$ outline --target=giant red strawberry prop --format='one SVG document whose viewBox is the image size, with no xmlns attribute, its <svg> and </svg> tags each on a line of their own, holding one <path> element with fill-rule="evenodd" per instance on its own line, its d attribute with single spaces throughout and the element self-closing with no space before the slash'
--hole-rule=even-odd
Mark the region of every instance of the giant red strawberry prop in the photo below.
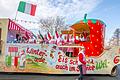
<svg viewBox="0 0 120 80">
<path fill-rule="evenodd" d="M 104 49 L 104 45 L 105 31 L 105 26 L 106 26 L 101 20 L 93 19 L 86 19 L 86 15 L 85 14 L 84 20 L 82 20 L 76 23 L 78 24 L 79 23 L 80 24 L 85 23 L 89 26 L 90 32 L 90 41 L 88 42 L 80 42 L 79 44 L 84 46 L 85 48 L 85 54 L 88 56 L 98 56 L 102 53 Z"/>
</svg>

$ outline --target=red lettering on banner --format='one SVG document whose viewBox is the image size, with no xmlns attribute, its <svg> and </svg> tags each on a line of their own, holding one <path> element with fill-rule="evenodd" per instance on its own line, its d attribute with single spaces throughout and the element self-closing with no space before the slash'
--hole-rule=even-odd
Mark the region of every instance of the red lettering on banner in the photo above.
<svg viewBox="0 0 120 80">
<path fill-rule="evenodd" d="M 37 62 L 41 62 L 45 63 L 45 59 L 43 58 L 44 59 L 40 58 L 35 58 L 34 61 Z"/>
<path fill-rule="evenodd" d="M 94 60 L 92 59 L 88 59 L 86 62 L 89 64 L 94 64 Z"/>
<path fill-rule="evenodd" d="M 69 62 L 68 61 L 68 58 L 65 58 L 65 63 Z"/>
<path fill-rule="evenodd" d="M 66 64 L 64 65 L 56 65 L 55 67 L 56 69 L 65 70 L 77 72 L 79 72 L 79 71 L 78 67 L 73 66 L 69 66 Z"/>
<path fill-rule="evenodd" d="M 58 62 L 62 62 L 62 55 L 59 55 Z"/>
<path fill-rule="evenodd" d="M 32 48 L 30 49 L 31 48 L 27 48 L 26 52 L 30 54 L 36 54 L 34 55 L 45 56 L 43 55 L 48 56 L 44 53 L 46 52 L 41 51 L 38 49 L 36 50 Z"/>
<path fill-rule="evenodd" d="M 70 64 L 74 65 L 78 64 L 78 61 L 76 59 L 75 61 L 71 59 L 70 62 Z"/>
<path fill-rule="evenodd" d="M 116 56 L 114 59 L 114 63 L 117 64 L 120 60 L 120 56 Z"/>
<path fill-rule="evenodd" d="M 95 70 L 95 66 L 93 65 L 91 66 L 86 66 L 87 70 L 91 70 L 94 71 Z"/>
<path fill-rule="evenodd" d="M 70 66 L 69 69 L 69 71 L 75 71 L 75 67 L 74 66 Z"/>
<path fill-rule="evenodd" d="M 58 58 L 58 62 L 62 62 L 67 63 L 68 62 L 68 58 L 65 57 L 61 55 L 59 55 Z"/>
<path fill-rule="evenodd" d="M 56 65 L 55 68 L 57 69 L 68 70 L 68 66 L 66 65 Z"/>
</svg>

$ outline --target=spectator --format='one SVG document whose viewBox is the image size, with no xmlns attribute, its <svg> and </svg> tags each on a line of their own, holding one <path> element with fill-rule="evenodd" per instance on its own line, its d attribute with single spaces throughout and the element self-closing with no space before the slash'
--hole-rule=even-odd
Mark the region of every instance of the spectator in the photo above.
<svg viewBox="0 0 120 80">
<path fill-rule="evenodd" d="M 22 39 L 20 34 L 16 34 L 16 42 L 19 43 L 20 43 Z"/>
<path fill-rule="evenodd" d="M 80 47 L 79 49 L 78 58 L 78 67 L 80 71 L 80 77 L 79 75 L 78 80 L 83 80 L 83 74 L 87 73 L 86 72 L 86 60 L 84 52 L 84 47 Z M 81 65 L 81 63 L 82 63 L 82 64 Z"/>
</svg>

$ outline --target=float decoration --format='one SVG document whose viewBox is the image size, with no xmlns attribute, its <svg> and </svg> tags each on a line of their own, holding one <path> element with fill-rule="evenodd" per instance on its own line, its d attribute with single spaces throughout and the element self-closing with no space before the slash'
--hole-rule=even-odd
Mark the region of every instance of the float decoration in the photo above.
<svg viewBox="0 0 120 80">
<path fill-rule="evenodd" d="M 89 25 L 87 26 L 90 28 L 86 29 L 88 28 L 84 28 L 89 32 L 90 32 L 89 38 L 90 36 L 90 41 L 88 42 L 80 42 L 79 44 L 84 46 L 86 50 L 85 51 L 86 56 L 98 56 L 103 52 L 104 48 L 104 39 L 105 35 L 104 37 L 105 33 L 105 26 L 106 26 L 101 20 L 93 19 L 86 19 L 87 15 L 88 14 L 85 14 L 84 19 L 79 21 L 79 22 L 76 23 L 71 26 L 72 28 L 73 26 L 77 28 L 82 26 L 80 25 L 83 24 Z"/>
</svg>

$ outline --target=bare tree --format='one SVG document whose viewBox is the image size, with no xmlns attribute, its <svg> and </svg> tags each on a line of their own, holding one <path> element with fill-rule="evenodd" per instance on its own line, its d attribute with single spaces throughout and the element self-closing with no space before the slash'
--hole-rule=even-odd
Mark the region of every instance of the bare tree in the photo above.
<svg viewBox="0 0 120 80">
<path fill-rule="evenodd" d="M 120 29 L 118 28 L 117 28 L 114 33 L 114 37 L 113 35 L 114 39 L 116 39 L 116 45 L 119 46 L 120 44 Z"/>
<path fill-rule="evenodd" d="M 40 27 L 39 25 L 40 28 L 46 30 L 44 31 L 49 31 L 52 35 L 54 32 L 55 31 L 60 31 L 66 28 L 66 23 L 65 25 L 64 17 L 57 16 L 55 17 L 49 17 L 45 19 L 40 19 Z"/>
<path fill-rule="evenodd" d="M 120 28 L 117 28 L 113 34 L 113 35 L 109 42 L 109 46 L 119 46 L 120 44 Z"/>
<path fill-rule="evenodd" d="M 55 19 L 55 30 L 58 31 L 64 29 L 66 25 L 65 24 L 64 18 L 59 16 L 58 15 Z"/>
</svg>

